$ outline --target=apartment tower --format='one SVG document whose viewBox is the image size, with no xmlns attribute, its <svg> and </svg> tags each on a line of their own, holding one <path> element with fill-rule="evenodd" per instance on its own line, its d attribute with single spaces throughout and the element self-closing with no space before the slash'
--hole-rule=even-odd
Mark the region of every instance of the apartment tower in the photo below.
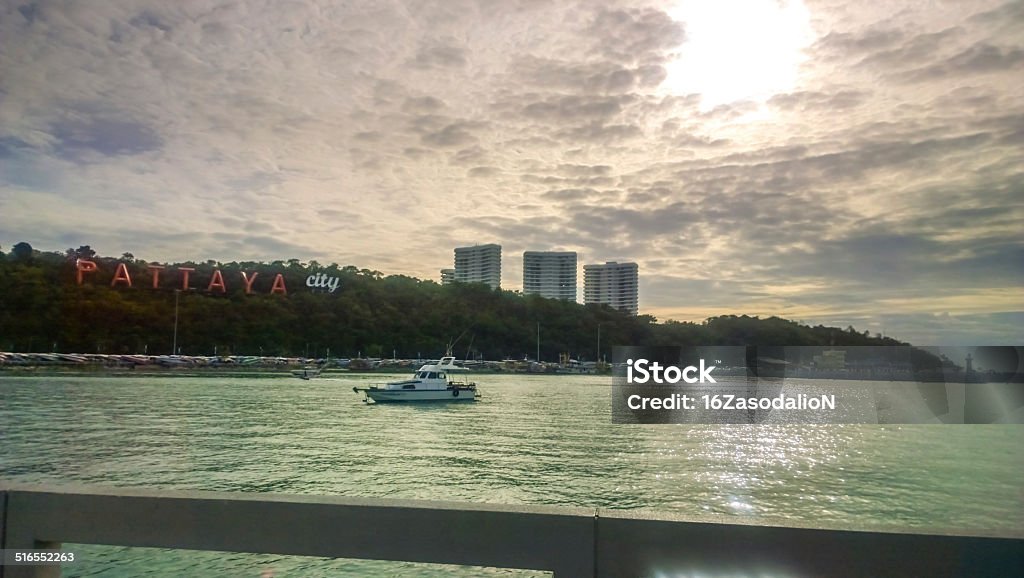
<svg viewBox="0 0 1024 578">
<path fill-rule="evenodd" d="M 636 263 L 627 263 L 607 262 L 602 264 L 584 265 L 584 291 L 586 304 L 597 303 L 607 304 L 614 308 L 626 311 L 636 316 L 638 312 L 638 267 Z"/>
<path fill-rule="evenodd" d="M 523 253 L 523 294 L 536 294 L 549 299 L 558 299 L 575 302 L 577 297 L 577 254 L 573 252 L 554 252 L 528 251 Z"/>
<path fill-rule="evenodd" d="M 488 244 L 475 246 L 455 248 L 454 253 L 454 281 L 465 283 L 486 283 L 493 289 L 500 289 L 501 273 L 501 246 L 496 244 Z"/>
</svg>

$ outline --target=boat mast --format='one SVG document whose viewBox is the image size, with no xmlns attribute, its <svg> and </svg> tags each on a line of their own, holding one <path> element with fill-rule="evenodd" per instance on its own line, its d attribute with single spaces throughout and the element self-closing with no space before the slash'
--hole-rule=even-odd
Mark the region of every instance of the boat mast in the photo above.
<svg viewBox="0 0 1024 578">
<path fill-rule="evenodd" d="M 453 341 L 450 340 L 447 346 L 446 351 L 446 356 L 454 356 L 454 347 L 462 338 L 469 329 L 469 328 L 463 330 L 457 338 Z"/>
</svg>

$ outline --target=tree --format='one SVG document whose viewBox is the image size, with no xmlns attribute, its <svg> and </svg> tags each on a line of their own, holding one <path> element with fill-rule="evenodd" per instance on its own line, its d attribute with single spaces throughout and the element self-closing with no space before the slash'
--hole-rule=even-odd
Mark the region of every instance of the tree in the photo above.
<svg viewBox="0 0 1024 578">
<path fill-rule="evenodd" d="M 72 248 L 68 248 L 65 253 L 65 256 L 70 260 L 78 259 L 91 260 L 96 256 L 96 252 L 88 245 L 83 245 L 76 249 Z"/>
<path fill-rule="evenodd" d="M 29 243 L 22 241 L 13 246 L 11 253 L 15 259 L 22 262 L 26 262 L 30 260 L 33 254 L 33 248 Z"/>
</svg>

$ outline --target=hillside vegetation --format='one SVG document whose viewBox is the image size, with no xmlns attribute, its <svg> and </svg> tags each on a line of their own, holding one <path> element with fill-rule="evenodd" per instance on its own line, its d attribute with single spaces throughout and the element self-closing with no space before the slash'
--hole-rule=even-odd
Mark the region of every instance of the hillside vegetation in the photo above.
<svg viewBox="0 0 1024 578">
<path fill-rule="evenodd" d="M 540 323 L 542 359 L 555 361 L 562 352 L 582 360 L 596 359 L 599 330 L 601 354 L 610 360 L 613 345 L 897 345 L 901 342 L 849 328 L 812 327 L 776 317 L 716 316 L 701 323 L 661 322 L 648 315 L 634 317 L 604 306 L 561 302 L 473 284 L 442 286 L 438 283 L 347 266 L 298 261 L 160 264 L 158 287 L 153 289 L 153 265 L 126 253 L 118 258 L 97 256 L 88 245 L 62 252 L 39 252 L 21 242 L 8 253 L 0 252 L 0 350 L 96 353 L 171 353 L 177 299 L 179 353 L 187 355 L 316 355 L 384 357 L 437 357 L 452 343 L 457 356 L 491 359 L 534 357 Z M 307 277 L 318 275 L 339 279 L 335 290 L 307 287 Z M 96 272 L 84 273 L 78 284 L 76 262 L 80 259 L 96 263 Z M 111 287 L 120 262 L 133 282 L 130 288 L 123 279 Z M 288 295 L 270 292 L 276 274 L 281 274 Z M 190 268 L 190 290 L 182 290 L 181 267 Z M 216 271 L 220 271 L 223 284 L 207 291 Z M 245 278 L 253 282 L 247 295 Z"/>
</svg>

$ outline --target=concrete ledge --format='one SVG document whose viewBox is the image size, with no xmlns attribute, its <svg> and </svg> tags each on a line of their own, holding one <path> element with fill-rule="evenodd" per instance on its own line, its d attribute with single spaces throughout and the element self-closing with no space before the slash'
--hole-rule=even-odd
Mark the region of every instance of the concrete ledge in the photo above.
<svg viewBox="0 0 1024 578">
<path fill-rule="evenodd" d="M 759 526 L 744 524 L 723 524 L 631 518 L 629 511 L 610 514 L 602 512 L 598 526 L 597 557 L 598 576 L 652 576 L 660 574 L 672 576 L 861 576 L 993 576 L 1005 573 L 1007 568 L 1024 568 L 1024 541 L 1019 539 L 871 531 Z"/>
<path fill-rule="evenodd" d="M 538 506 L 518 506 L 314 496 L 70 487 L 10 486 L 0 486 L 0 544 L 9 549 L 56 547 L 62 542 L 369 559 L 546 570 L 561 578 L 673 575 L 883 576 L 975 576 L 1004 574 L 1010 569 L 1024 567 L 1024 536 L 1002 536 L 931 533 L 862 528 L 823 528 L 802 524 L 758 525 L 764 520 L 712 516 L 688 517 L 637 511 L 616 511 Z M 58 575 L 59 567 L 0 567 L 0 578 Z"/>
<path fill-rule="evenodd" d="M 8 541 L 24 548 L 35 542 L 45 541 L 369 559 L 549 570 L 570 576 L 593 576 L 593 513 L 541 508 L 296 496 L 202 492 L 153 492 L 134 490 L 40 489 L 29 491 L 14 487 L 8 491 Z"/>
</svg>

